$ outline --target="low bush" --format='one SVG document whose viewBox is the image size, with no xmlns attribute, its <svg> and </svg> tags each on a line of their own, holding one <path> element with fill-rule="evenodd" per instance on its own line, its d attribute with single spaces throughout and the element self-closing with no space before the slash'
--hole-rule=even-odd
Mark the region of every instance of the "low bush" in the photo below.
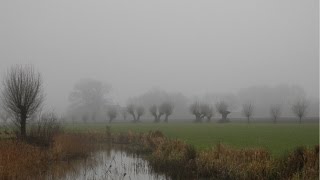
<svg viewBox="0 0 320 180">
<path fill-rule="evenodd" d="M 61 133 L 62 129 L 58 120 L 57 116 L 52 112 L 48 113 L 45 113 L 39 116 L 38 120 L 32 124 L 31 125 L 28 135 L 27 140 L 30 143 L 35 144 L 41 146 L 49 146 L 53 141 L 53 137 L 58 134 Z"/>
</svg>

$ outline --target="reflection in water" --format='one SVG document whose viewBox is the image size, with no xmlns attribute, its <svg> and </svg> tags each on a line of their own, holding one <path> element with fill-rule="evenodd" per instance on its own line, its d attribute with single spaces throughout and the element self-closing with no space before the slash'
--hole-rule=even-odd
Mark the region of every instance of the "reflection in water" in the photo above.
<svg viewBox="0 0 320 180">
<path fill-rule="evenodd" d="M 72 163 L 66 162 L 67 163 L 57 165 L 51 168 L 49 175 L 48 174 L 47 179 L 86 179 L 84 180 L 91 179 L 100 180 L 104 179 L 123 180 L 135 180 L 155 180 L 170 179 L 164 175 L 160 175 L 152 171 L 150 166 L 148 162 L 137 155 L 128 153 L 124 151 L 116 150 L 112 149 L 110 150 L 106 149 L 94 153 L 91 157 L 84 160 L 73 161 Z"/>
</svg>

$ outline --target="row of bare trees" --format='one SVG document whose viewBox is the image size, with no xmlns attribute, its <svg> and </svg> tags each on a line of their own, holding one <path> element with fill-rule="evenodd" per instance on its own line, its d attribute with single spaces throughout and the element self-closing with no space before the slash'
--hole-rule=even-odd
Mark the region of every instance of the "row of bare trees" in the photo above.
<svg viewBox="0 0 320 180">
<path fill-rule="evenodd" d="M 215 115 L 215 111 L 214 106 L 207 103 L 194 102 L 194 103 L 190 105 L 190 113 L 194 115 L 195 117 L 195 122 L 202 122 L 203 119 L 206 118 L 208 123 L 209 122 L 210 122 L 212 117 Z M 294 115 L 299 118 L 299 123 L 301 123 L 303 118 L 305 117 L 307 112 L 308 103 L 305 98 L 300 98 L 302 99 L 298 99 L 292 106 L 291 109 Z M 220 114 L 221 114 L 221 120 L 218 121 L 220 122 L 227 122 L 229 121 L 227 117 L 231 112 L 228 109 L 229 107 L 227 103 L 223 101 L 219 101 L 219 102 L 215 104 L 216 111 Z M 244 117 L 246 117 L 248 123 L 250 123 L 250 121 L 253 115 L 254 111 L 254 104 L 251 102 L 247 102 L 242 105 L 242 109 L 241 113 L 242 113 Z M 270 105 L 270 114 L 272 118 L 275 124 L 280 117 L 282 112 L 282 108 L 280 104 Z"/>
<path fill-rule="evenodd" d="M 26 133 L 27 120 L 40 109 L 44 100 L 43 83 L 39 72 L 35 71 L 32 66 L 27 66 L 17 65 L 10 68 L 5 75 L 2 86 L 1 97 L 2 107 L 6 113 L 2 113 L 1 118 L 8 119 L 8 117 L 12 117 L 16 126 L 20 128 L 20 136 L 25 139 Z M 104 96 L 109 90 L 109 88 L 98 82 L 89 81 L 89 87 L 87 82 L 78 84 L 72 94 L 71 99 L 74 104 L 79 104 L 83 106 L 94 107 L 92 110 L 94 117 L 91 118 L 95 120 L 95 112 L 104 104 L 106 100 Z M 195 102 L 190 107 L 190 111 L 195 117 L 195 122 L 201 122 L 205 117 L 209 122 L 214 115 L 214 106 L 203 103 Z M 165 116 L 164 122 L 168 122 L 168 118 L 173 112 L 173 104 L 165 102 L 160 105 L 152 105 L 149 109 L 150 113 L 154 116 L 155 122 L 159 122 L 162 116 Z M 127 112 L 133 117 L 133 122 L 139 122 L 141 117 L 145 112 L 144 106 L 130 104 L 121 112 L 125 120 Z M 300 124 L 307 113 L 308 102 L 304 99 L 300 99 L 292 105 L 292 111 L 299 119 Z M 228 104 L 223 101 L 219 101 L 215 106 L 217 112 L 221 114 L 221 122 L 228 122 L 227 116 L 230 112 L 228 109 Z M 253 114 L 254 108 L 252 103 L 247 103 L 242 105 L 242 112 L 249 122 Z M 270 108 L 270 113 L 275 123 L 281 115 L 281 105 L 272 105 Z M 111 123 L 117 116 L 118 112 L 116 107 L 110 107 L 107 112 Z M 92 91 L 91 92 L 92 87 L 97 87 Z"/>
<path fill-rule="evenodd" d="M 299 123 L 302 123 L 302 119 L 306 116 L 307 112 L 308 104 L 307 100 L 303 98 L 299 99 L 291 106 L 291 109 L 294 115 L 299 118 Z M 274 123 L 276 123 L 280 116 L 281 116 L 282 112 L 282 108 L 280 104 L 275 104 L 270 107 L 270 113 Z"/>
<path fill-rule="evenodd" d="M 115 106 L 112 106 L 108 107 L 107 111 L 107 115 L 109 118 L 109 123 L 111 123 L 118 115 L 119 110 L 124 120 L 128 119 L 127 118 L 127 114 L 131 115 L 134 123 L 139 122 L 140 122 L 140 118 L 145 114 L 145 109 L 144 107 L 140 105 L 136 105 L 131 103 L 124 108 L 120 108 Z M 169 116 L 173 113 L 173 109 L 174 107 L 172 103 L 168 102 L 165 102 L 160 105 L 154 105 L 150 106 L 149 110 L 150 114 L 154 117 L 154 122 L 156 122 L 156 123 L 161 121 L 161 117 L 164 116 L 164 122 L 168 122 Z"/>
</svg>

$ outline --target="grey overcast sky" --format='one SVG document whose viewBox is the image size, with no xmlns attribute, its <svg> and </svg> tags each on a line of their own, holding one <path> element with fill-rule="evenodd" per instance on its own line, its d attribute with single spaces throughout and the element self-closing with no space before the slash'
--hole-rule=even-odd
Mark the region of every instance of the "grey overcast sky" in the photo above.
<svg viewBox="0 0 320 180">
<path fill-rule="evenodd" d="M 47 104 L 57 109 L 65 107 L 68 101 L 67 97 L 75 82 L 83 78 L 92 78 L 110 83 L 113 87 L 113 94 L 122 104 L 129 97 L 137 95 L 158 86 L 164 90 L 181 92 L 188 96 L 209 92 L 235 92 L 242 88 L 259 85 L 272 86 L 285 83 L 302 86 L 310 96 L 318 97 L 319 85 L 319 0 L 313 0 L 161 0 L 157 1 L 145 0 L 54 0 L 50 1 L 40 0 L 0 0 L 0 65 L 1 77 L 7 68 L 14 64 L 33 64 L 43 75 L 47 97 Z"/>
</svg>

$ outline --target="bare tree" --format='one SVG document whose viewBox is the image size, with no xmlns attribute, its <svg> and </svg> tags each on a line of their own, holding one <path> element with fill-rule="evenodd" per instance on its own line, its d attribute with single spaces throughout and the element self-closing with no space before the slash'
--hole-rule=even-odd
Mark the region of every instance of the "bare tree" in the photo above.
<svg viewBox="0 0 320 180">
<path fill-rule="evenodd" d="M 254 109 L 253 103 L 249 102 L 242 105 L 242 114 L 247 118 L 247 122 L 250 123 L 250 118 L 252 117 Z"/>
<path fill-rule="evenodd" d="M 196 117 L 195 122 L 202 122 L 202 119 L 206 117 L 207 118 L 207 122 L 210 122 L 212 117 L 213 117 L 214 113 L 214 111 L 213 107 L 209 105 L 204 103 L 194 102 L 190 107 L 190 112 Z"/>
<path fill-rule="evenodd" d="M 136 106 L 133 104 L 129 104 L 127 107 L 127 111 L 133 118 L 133 122 L 136 122 L 137 121 L 135 113 Z"/>
<path fill-rule="evenodd" d="M 145 110 L 143 106 L 138 106 L 136 109 L 137 117 L 136 121 L 139 122 L 140 121 L 140 117 L 145 113 Z"/>
<path fill-rule="evenodd" d="M 79 108 L 80 109 L 84 109 L 88 112 L 87 117 L 87 119 L 91 118 L 92 121 L 95 121 L 98 113 L 102 111 L 105 104 L 107 104 L 108 98 L 107 100 L 107 95 L 110 91 L 111 90 L 111 86 L 105 83 L 96 80 L 90 79 L 83 79 L 75 84 L 72 92 L 70 93 L 69 100 L 72 104 L 73 109 Z"/>
<path fill-rule="evenodd" d="M 11 67 L 8 71 L 5 77 L 3 82 L 2 99 L 4 109 L 11 115 L 15 118 L 15 123 L 20 129 L 20 134 L 22 138 L 26 138 L 26 127 L 28 118 L 34 114 L 41 106 L 43 102 L 44 98 L 42 81 L 40 73 L 36 72 L 33 67 L 29 65 L 25 66 L 20 65 L 16 65 Z"/>
<path fill-rule="evenodd" d="M 220 102 L 216 103 L 216 107 L 217 111 L 221 114 L 222 118 L 220 122 L 228 122 L 227 116 L 228 116 L 229 113 L 230 115 L 230 111 L 228 111 L 229 106 L 228 105 L 225 101 L 218 101 Z"/>
<path fill-rule="evenodd" d="M 154 122 L 160 122 L 160 119 L 163 114 L 163 113 L 160 112 L 158 106 L 154 105 L 152 105 L 149 109 L 149 110 L 152 115 L 153 117 L 154 115 Z"/>
<path fill-rule="evenodd" d="M 270 109 L 270 113 L 273 119 L 273 122 L 276 123 L 277 123 L 278 118 L 281 116 L 282 110 L 281 105 L 277 104 L 273 105 L 271 105 Z"/>
<path fill-rule="evenodd" d="M 168 121 L 168 117 L 173 113 L 173 109 L 174 107 L 172 103 L 168 102 L 165 102 L 161 104 L 160 109 L 160 114 L 164 114 L 165 116 L 165 120 L 163 121 L 167 123 Z"/>
<path fill-rule="evenodd" d="M 207 118 L 207 122 L 211 122 L 211 119 L 214 115 L 214 110 L 213 106 L 212 106 L 208 104 L 203 104 L 200 106 L 201 112 L 203 115 L 203 116 Z"/>
<path fill-rule="evenodd" d="M 198 102 L 194 102 L 194 103 L 190 105 L 190 113 L 192 113 L 195 117 L 195 122 L 201 122 L 203 117 L 204 117 L 201 111 L 201 106 L 200 108 L 201 104 Z"/>
<path fill-rule="evenodd" d="M 303 122 L 302 121 L 302 118 L 305 117 L 305 116 L 307 112 L 308 103 L 306 99 L 302 98 L 304 99 L 298 99 L 292 106 L 292 110 L 295 115 L 299 118 L 299 123 Z"/>
<path fill-rule="evenodd" d="M 107 114 L 109 118 L 109 123 L 110 123 L 117 117 L 118 113 L 117 108 L 114 106 L 109 106 L 107 112 Z"/>
</svg>

